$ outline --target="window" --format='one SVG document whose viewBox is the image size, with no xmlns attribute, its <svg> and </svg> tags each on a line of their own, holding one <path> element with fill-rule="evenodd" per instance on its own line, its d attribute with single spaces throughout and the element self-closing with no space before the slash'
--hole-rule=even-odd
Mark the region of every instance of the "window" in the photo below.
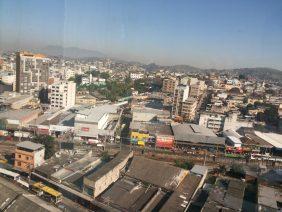
<svg viewBox="0 0 282 212">
<path fill-rule="evenodd" d="M 21 158 L 21 155 L 18 155 L 18 158 Z"/>
<path fill-rule="evenodd" d="M 21 166 L 21 162 L 17 162 L 17 165 L 20 166 Z"/>
<path fill-rule="evenodd" d="M 26 160 L 29 160 L 29 158 L 30 157 L 26 156 Z"/>
</svg>

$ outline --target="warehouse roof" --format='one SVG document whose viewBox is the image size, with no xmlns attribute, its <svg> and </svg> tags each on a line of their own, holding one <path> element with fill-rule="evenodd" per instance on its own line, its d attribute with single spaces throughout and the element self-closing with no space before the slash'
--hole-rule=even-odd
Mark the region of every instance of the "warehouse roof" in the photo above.
<svg viewBox="0 0 282 212">
<path fill-rule="evenodd" d="M 93 107 L 89 109 L 83 109 L 78 111 L 77 114 L 79 114 L 83 116 L 86 116 L 86 118 L 81 118 L 78 116 L 76 116 L 75 120 L 79 121 L 92 122 L 97 123 L 105 114 L 110 113 L 117 113 L 118 106 L 114 105 L 102 105 L 94 107 Z"/>
<path fill-rule="evenodd" d="M 131 122 L 130 125 L 130 129 L 133 130 L 137 130 L 148 131 L 150 135 L 151 134 L 168 135 L 172 135 L 172 130 L 170 125 L 168 125 L 160 123 L 153 123 L 147 124 L 149 123 L 135 122 Z"/>
<path fill-rule="evenodd" d="M 92 181 L 96 181 L 112 170 L 114 168 L 122 162 L 128 157 L 130 157 L 131 153 L 130 151 L 123 150 L 119 152 L 117 156 L 116 156 L 110 161 L 104 165 L 99 169 L 95 172 L 85 177 Z"/>
<path fill-rule="evenodd" d="M 208 136 L 216 137 L 216 135 L 212 130 L 199 125 L 193 124 L 176 124 L 178 125 L 173 125 L 172 127 L 175 134 L 185 134 L 187 135 L 192 134 Z"/>
<path fill-rule="evenodd" d="M 274 209 L 278 209 L 277 207 L 276 196 L 275 194 L 276 190 L 270 187 L 265 186 L 261 185 L 260 185 L 258 189 L 258 204 L 273 208 Z"/>
<path fill-rule="evenodd" d="M 143 157 L 135 156 L 132 161 L 126 174 L 127 175 L 131 177 L 163 188 L 170 190 L 175 190 L 181 182 L 183 178 L 187 175 L 188 171 L 168 164 L 160 161 L 149 159 Z"/>
<path fill-rule="evenodd" d="M 152 201 L 157 201 L 152 205 L 157 205 L 161 200 L 164 197 L 165 193 L 160 191 L 158 192 L 158 188 L 151 186 L 146 186 L 141 183 L 137 180 L 127 177 L 123 177 L 125 178 L 120 179 L 116 182 L 105 192 L 100 196 L 101 200 L 106 202 L 112 206 L 123 211 L 141 211 L 144 207 L 144 206 Z M 159 198 L 153 198 L 154 196 L 158 196 L 160 192 L 161 195 L 159 200 Z"/>
<path fill-rule="evenodd" d="M 281 134 L 273 133 L 263 133 L 258 131 L 254 131 L 255 135 L 256 135 L 270 144 L 277 148 L 282 149 L 282 136 Z"/>
<path fill-rule="evenodd" d="M 2 112 L 0 112 L 0 119 L 3 118 L 10 119 L 14 119 L 18 120 L 23 119 L 32 115 L 33 114 L 38 113 L 42 110 L 38 109 L 37 110 L 31 109 L 20 109 L 18 110 L 10 110 Z"/>
<path fill-rule="evenodd" d="M 172 194 L 162 207 L 160 211 L 163 212 L 168 211 L 185 211 L 185 209 L 188 205 L 192 196 L 196 190 L 201 180 L 201 177 L 194 175 L 190 175 L 189 173 L 180 184 L 178 187 Z"/>
<path fill-rule="evenodd" d="M 220 145 L 224 145 L 225 143 L 225 138 L 217 137 L 215 133 L 213 133 L 213 131 L 202 126 L 197 125 L 193 124 L 179 124 L 177 125 L 172 125 L 172 128 L 174 135 L 176 141 L 181 142 L 201 143 L 206 144 Z"/>
</svg>

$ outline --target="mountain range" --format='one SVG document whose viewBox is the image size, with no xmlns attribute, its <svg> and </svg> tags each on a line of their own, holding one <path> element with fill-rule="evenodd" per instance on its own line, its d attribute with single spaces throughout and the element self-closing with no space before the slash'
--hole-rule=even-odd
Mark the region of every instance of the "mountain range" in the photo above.
<svg viewBox="0 0 282 212">
<path fill-rule="evenodd" d="M 92 57 L 99 58 L 103 58 L 107 56 L 100 51 L 90 50 L 74 47 L 66 47 L 56 46 L 50 45 L 37 50 L 35 51 L 51 56 L 60 56 L 70 58 L 88 58 Z"/>
<path fill-rule="evenodd" d="M 154 63 L 148 64 L 143 64 L 138 62 L 134 62 L 140 65 L 147 71 L 153 71 L 157 70 L 164 69 L 177 72 L 190 73 L 207 72 L 211 72 L 211 71 L 220 73 L 232 71 L 233 73 L 242 74 L 248 76 L 257 77 L 261 79 L 279 81 L 277 82 L 282 82 L 282 71 L 276 69 L 264 67 L 250 68 L 227 69 L 223 70 L 217 69 L 203 69 L 188 65 L 175 65 L 167 66 L 159 65 Z M 43 53 L 50 56 L 60 56 L 70 58 L 105 58 L 108 56 L 100 51 L 90 50 L 84 49 L 76 47 L 64 47 L 51 45 L 34 51 L 38 52 Z M 133 62 L 121 60 L 114 58 L 114 60 L 126 62 L 133 63 Z"/>
</svg>

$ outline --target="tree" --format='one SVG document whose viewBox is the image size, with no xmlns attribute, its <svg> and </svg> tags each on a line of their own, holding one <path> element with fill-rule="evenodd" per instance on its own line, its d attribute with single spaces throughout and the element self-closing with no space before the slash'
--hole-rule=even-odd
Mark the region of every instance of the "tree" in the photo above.
<svg viewBox="0 0 282 212">
<path fill-rule="evenodd" d="M 110 77 L 109 73 L 104 72 L 100 74 L 100 78 L 109 79 Z"/>
<path fill-rule="evenodd" d="M 103 151 L 105 152 L 102 152 L 101 160 L 104 162 L 109 162 L 111 159 L 107 151 Z"/>
<path fill-rule="evenodd" d="M 75 82 L 77 86 L 81 84 L 82 82 L 82 75 L 80 75 L 76 74 L 75 77 L 74 83 Z"/>
<path fill-rule="evenodd" d="M 244 178 L 246 173 L 245 172 L 245 171 L 242 165 L 240 164 L 235 163 L 231 165 L 230 171 L 230 175 L 237 178 Z"/>
<path fill-rule="evenodd" d="M 46 135 L 39 135 L 35 137 L 34 137 L 32 141 L 36 143 L 37 143 L 41 144 L 45 146 L 45 159 L 48 159 L 52 157 L 55 153 L 55 145 L 54 138 L 52 136 Z"/>
<path fill-rule="evenodd" d="M 240 74 L 239 76 L 239 80 L 247 79 L 246 78 L 246 76 L 244 74 Z"/>
<path fill-rule="evenodd" d="M 219 173 L 224 174 L 225 174 L 226 170 L 226 169 L 225 165 L 220 165 L 218 169 Z"/>
<path fill-rule="evenodd" d="M 175 160 L 175 166 L 188 170 L 189 170 L 193 168 L 194 164 L 192 161 L 187 160 L 183 161 Z"/>
</svg>

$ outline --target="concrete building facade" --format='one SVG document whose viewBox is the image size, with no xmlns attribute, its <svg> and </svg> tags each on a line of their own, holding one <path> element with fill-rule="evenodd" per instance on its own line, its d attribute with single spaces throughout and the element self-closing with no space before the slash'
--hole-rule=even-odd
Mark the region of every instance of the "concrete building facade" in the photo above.
<svg viewBox="0 0 282 212">
<path fill-rule="evenodd" d="M 172 112 L 172 116 L 181 116 L 181 114 L 183 102 L 185 102 L 188 97 L 189 93 L 189 86 L 180 85 L 175 89 L 174 93 L 173 104 Z"/>
<path fill-rule="evenodd" d="M 14 166 L 19 169 L 25 172 L 29 172 L 35 168 L 43 164 L 44 162 L 45 149 L 43 145 L 35 143 L 29 141 L 25 141 L 18 144 L 17 144 L 15 152 L 15 161 Z"/>
<path fill-rule="evenodd" d="M 175 90 L 178 84 L 178 79 L 176 78 L 167 78 L 163 80 L 163 85 L 162 90 L 165 94 L 166 93 L 174 94 L 174 90 Z"/>
<path fill-rule="evenodd" d="M 27 52 L 18 52 L 16 56 L 16 91 L 22 94 L 28 94 L 38 96 L 38 92 L 44 87 L 48 86 L 49 73 L 49 69 L 50 59 L 45 56 L 41 54 L 34 54 Z"/>
<path fill-rule="evenodd" d="M 76 83 L 72 82 L 58 82 L 60 83 L 56 83 L 51 86 L 51 95 L 50 99 L 51 107 L 56 108 L 69 108 L 75 105 L 76 89 Z"/>
</svg>

